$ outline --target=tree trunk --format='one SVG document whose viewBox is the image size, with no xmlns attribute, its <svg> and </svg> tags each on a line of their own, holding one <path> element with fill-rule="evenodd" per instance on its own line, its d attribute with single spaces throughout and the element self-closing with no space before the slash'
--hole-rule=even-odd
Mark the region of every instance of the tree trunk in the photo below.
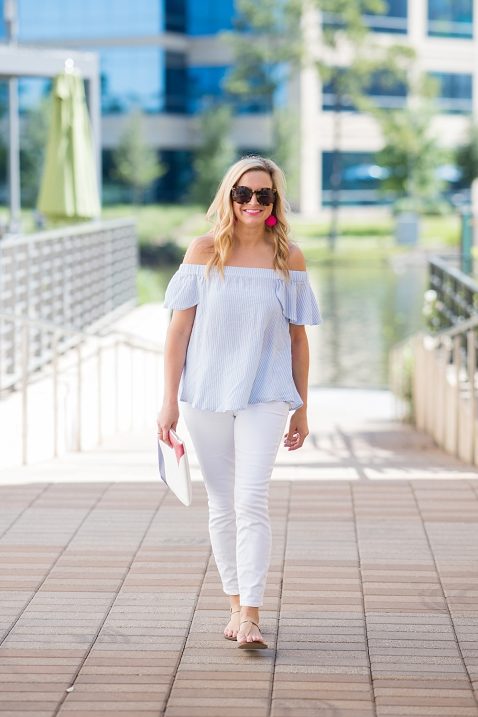
<svg viewBox="0 0 478 717">
<path fill-rule="evenodd" d="M 332 171 L 330 180 L 331 188 L 331 218 L 329 234 L 329 250 L 335 252 L 338 236 L 338 228 L 340 204 L 340 198 L 342 182 L 342 163 L 340 153 L 342 122 L 342 100 L 340 92 L 337 87 L 335 90 L 335 100 L 333 124 L 334 128 L 333 141 Z"/>
</svg>

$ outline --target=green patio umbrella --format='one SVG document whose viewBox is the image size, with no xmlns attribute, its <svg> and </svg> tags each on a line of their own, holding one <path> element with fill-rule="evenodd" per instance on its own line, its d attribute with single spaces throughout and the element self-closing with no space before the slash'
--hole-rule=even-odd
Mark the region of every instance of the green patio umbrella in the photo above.
<svg viewBox="0 0 478 717">
<path fill-rule="evenodd" d="M 53 86 L 51 102 L 51 116 L 47 148 L 37 205 L 38 210 L 48 217 L 60 219 L 88 219 L 98 216 L 100 211 L 96 169 L 91 129 L 85 96 L 83 81 L 77 72 L 70 71 L 56 77 Z"/>
</svg>

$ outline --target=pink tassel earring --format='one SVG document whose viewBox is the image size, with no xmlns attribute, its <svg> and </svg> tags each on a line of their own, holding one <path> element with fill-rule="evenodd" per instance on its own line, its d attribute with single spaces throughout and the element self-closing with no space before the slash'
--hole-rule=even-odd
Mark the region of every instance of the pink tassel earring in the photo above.
<svg viewBox="0 0 478 717">
<path fill-rule="evenodd" d="M 277 218 L 275 215 L 271 214 L 265 221 L 266 226 L 271 227 L 275 226 L 277 223 Z"/>
</svg>

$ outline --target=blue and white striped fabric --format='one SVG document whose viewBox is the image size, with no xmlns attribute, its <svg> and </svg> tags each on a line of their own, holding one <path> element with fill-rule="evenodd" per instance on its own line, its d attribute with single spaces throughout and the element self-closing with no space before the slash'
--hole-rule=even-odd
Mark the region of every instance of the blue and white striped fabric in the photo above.
<svg viewBox="0 0 478 717">
<path fill-rule="evenodd" d="M 290 282 L 286 281 L 280 273 L 272 269 L 225 266 L 224 279 L 213 269 L 206 280 L 204 265 L 183 263 L 171 279 L 166 290 L 164 306 L 171 309 L 182 310 L 197 305 L 196 313 L 181 381 L 179 398 L 200 409 L 218 412 L 241 409 L 252 403 L 275 401 L 288 401 L 291 410 L 300 407 L 303 403 L 293 381 L 289 324 L 319 324 L 322 320 L 316 300 L 309 283 L 306 271 L 290 271 Z"/>
</svg>

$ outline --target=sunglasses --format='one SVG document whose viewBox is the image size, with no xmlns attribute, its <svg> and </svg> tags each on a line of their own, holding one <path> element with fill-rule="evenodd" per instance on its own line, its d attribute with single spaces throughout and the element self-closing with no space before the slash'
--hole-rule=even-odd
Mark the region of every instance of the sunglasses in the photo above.
<svg viewBox="0 0 478 717">
<path fill-rule="evenodd" d="M 273 204 L 276 194 L 276 190 L 271 188 L 262 188 L 257 190 L 253 190 L 246 186 L 236 186 L 232 188 L 231 193 L 232 198 L 236 203 L 243 204 L 250 202 L 254 193 L 259 204 L 266 206 Z"/>
</svg>

